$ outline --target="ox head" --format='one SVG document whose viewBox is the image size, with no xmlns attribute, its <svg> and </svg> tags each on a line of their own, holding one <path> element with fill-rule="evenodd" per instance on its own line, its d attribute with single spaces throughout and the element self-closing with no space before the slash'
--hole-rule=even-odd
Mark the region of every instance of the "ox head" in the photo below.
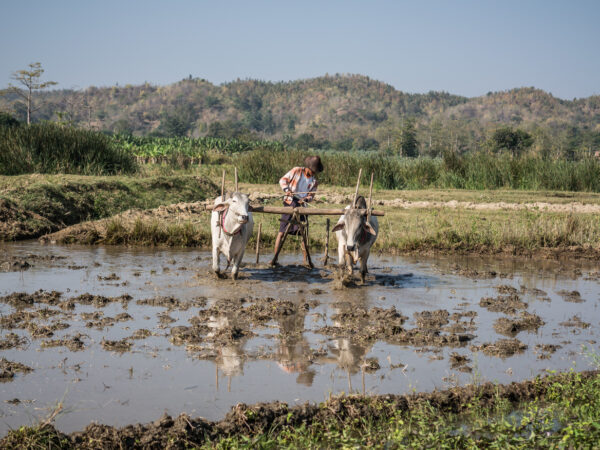
<svg viewBox="0 0 600 450">
<path fill-rule="evenodd" d="M 227 216 L 227 220 L 231 220 L 240 225 L 240 226 L 248 222 L 249 212 L 252 210 L 250 205 L 248 196 L 239 192 L 235 192 L 216 205 L 213 211 L 221 212 L 228 209 Z"/>
<path fill-rule="evenodd" d="M 342 220 L 332 229 L 332 233 L 340 230 L 344 230 L 346 235 L 346 251 L 350 253 L 354 252 L 357 260 L 358 254 L 358 243 L 359 245 L 361 235 L 365 232 L 373 235 L 377 235 L 371 224 L 367 221 L 366 212 L 367 206 L 364 197 L 360 196 L 359 195 L 354 206 L 347 209 L 342 217 Z"/>
</svg>

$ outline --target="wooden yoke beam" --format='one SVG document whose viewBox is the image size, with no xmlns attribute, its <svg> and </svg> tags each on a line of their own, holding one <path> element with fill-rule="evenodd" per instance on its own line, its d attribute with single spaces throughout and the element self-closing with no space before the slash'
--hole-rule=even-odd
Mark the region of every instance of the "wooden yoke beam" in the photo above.
<svg viewBox="0 0 600 450">
<path fill-rule="evenodd" d="M 295 207 L 284 207 L 262 206 L 251 206 L 253 212 L 259 213 L 280 214 L 290 214 L 297 213 L 303 215 L 342 215 L 347 211 L 344 209 L 323 209 L 317 208 Z M 384 216 L 386 212 L 378 210 L 373 210 L 370 215 L 377 216 Z M 205 209 L 210 210 L 214 209 L 215 205 L 207 205 Z M 367 214 L 368 210 L 366 209 L 360 210 L 357 211 Z"/>
</svg>

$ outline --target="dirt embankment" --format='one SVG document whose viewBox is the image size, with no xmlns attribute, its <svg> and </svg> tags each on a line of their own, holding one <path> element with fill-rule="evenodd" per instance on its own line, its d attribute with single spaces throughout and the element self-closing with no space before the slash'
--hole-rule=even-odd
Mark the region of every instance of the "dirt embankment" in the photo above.
<svg viewBox="0 0 600 450">
<path fill-rule="evenodd" d="M 20 177 L 11 182 L 0 178 L 0 241 L 10 241 L 35 238 L 84 221 L 108 217 L 132 208 L 149 208 L 185 201 L 203 200 L 214 195 L 218 188 L 208 179 L 195 176 L 163 176 L 147 178 L 118 177 L 48 176 L 34 174 Z"/>
<path fill-rule="evenodd" d="M 307 403 L 291 407 L 282 402 L 261 403 L 253 405 L 239 404 L 232 408 L 222 421 L 212 422 L 182 414 L 176 418 L 166 415 L 152 423 L 131 425 L 121 428 L 90 423 L 83 431 L 65 435 L 48 424 L 43 424 L 37 432 L 48 447 L 68 449 L 127 448 L 136 449 L 161 448 L 186 448 L 203 445 L 230 436 L 256 436 L 268 432 L 277 434 L 294 427 L 309 426 L 313 424 L 336 422 L 341 425 L 366 418 L 383 418 L 390 417 L 399 412 L 409 412 L 427 404 L 441 413 L 448 412 L 459 413 L 475 406 L 492 407 L 498 402 L 509 402 L 514 405 L 536 399 L 543 401 L 552 384 L 573 382 L 575 375 L 585 379 L 593 379 L 599 376 L 598 370 L 576 374 L 561 374 L 505 385 L 489 383 L 452 388 L 448 390 L 406 395 L 361 396 L 357 395 L 334 397 L 319 405 Z M 28 434 L 21 432 L 11 432 L 0 441 L 1 448 L 24 448 L 36 432 Z"/>
</svg>

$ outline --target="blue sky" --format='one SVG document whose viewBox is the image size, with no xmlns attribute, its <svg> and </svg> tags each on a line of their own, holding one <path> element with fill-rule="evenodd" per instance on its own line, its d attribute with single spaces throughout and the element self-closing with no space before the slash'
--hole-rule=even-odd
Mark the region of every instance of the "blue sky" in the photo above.
<svg viewBox="0 0 600 450">
<path fill-rule="evenodd" d="M 159 85 L 172 83 L 190 75 L 218 84 L 240 78 L 286 81 L 337 73 L 358 73 L 389 83 L 397 89 L 413 93 L 441 90 L 470 97 L 515 87 L 536 86 L 564 99 L 600 94 L 600 0 L 544 1 L 531 0 L 479 1 L 290 1 L 112 0 L 0 1 L 0 88 L 8 85 L 12 72 L 38 60 L 46 70 L 45 79 L 59 82 L 59 88 L 137 84 L 147 81 Z"/>
</svg>

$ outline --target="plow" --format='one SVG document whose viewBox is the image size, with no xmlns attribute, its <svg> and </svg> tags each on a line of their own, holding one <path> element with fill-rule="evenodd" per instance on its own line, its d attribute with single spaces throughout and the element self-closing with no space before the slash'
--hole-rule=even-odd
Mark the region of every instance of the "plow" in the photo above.
<svg viewBox="0 0 600 450">
<path fill-rule="evenodd" d="M 273 258 L 273 262 L 276 263 L 280 252 L 283 246 L 291 228 L 297 225 L 298 229 L 298 234 L 304 243 L 307 253 L 308 264 L 312 268 L 313 266 L 309 249 L 309 230 L 308 221 L 301 220 L 301 216 L 340 216 L 346 213 L 346 209 L 336 208 L 323 208 L 299 206 L 300 207 L 285 206 L 251 205 L 251 209 L 252 213 L 272 214 L 289 214 L 291 217 L 286 227 L 282 238 L 282 242 Z M 384 211 L 373 209 L 372 196 L 374 174 L 371 172 L 368 202 L 366 209 L 357 209 L 358 212 L 367 216 L 367 221 L 372 216 L 385 216 Z M 326 219 L 326 240 L 325 251 L 323 259 L 323 265 L 327 265 L 328 259 L 329 241 L 330 219 Z M 351 207 L 355 208 L 359 190 L 362 173 L 362 169 L 359 169 L 356 186 Z M 260 240 L 260 236 L 262 229 L 262 223 L 259 223 L 256 246 L 256 263 L 259 264 Z M 221 188 L 221 198 L 225 198 L 227 194 L 225 190 L 225 185 L 226 173 L 223 169 Z M 238 187 L 238 176 L 237 167 L 234 170 L 234 184 L 235 192 L 239 192 Z M 205 208 L 209 211 L 215 210 L 215 205 L 209 205 Z"/>
</svg>

